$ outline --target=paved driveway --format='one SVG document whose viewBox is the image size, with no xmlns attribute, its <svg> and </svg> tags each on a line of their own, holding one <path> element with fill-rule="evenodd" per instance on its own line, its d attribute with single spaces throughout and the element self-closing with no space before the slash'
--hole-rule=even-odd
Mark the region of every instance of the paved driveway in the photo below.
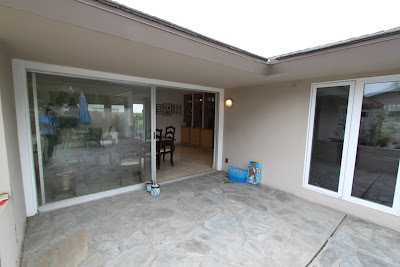
<svg viewBox="0 0 400 267">
<path fill-rule="evenodd" d="M 312 262 L 312 266 L 324 266 L 344 264 L 362 265 L 366 263 L 399 264 L 400 260 L 398 255 L 400 239 L 399 233 L 346 215 L 342 213 L 298 198 L 281 191 L 273 190 L 265 186 L 257 186 L 246 184 L 229 183 L 224 173 L 215 173 L 163 185 L 160 197 L 154 198 L 144 191 L 137 191 L 110 198 L 35 216 L 29 219 L 24 249 L 22 266 L 234 266 L 244 265 L 259 266 L 305 266 Z M 369 226 L 357 233 L 360 224 Z M 374 235 L 363 234 L 373 231 Z M 360 234 L 364 236 L 359 243 Z M 361 250 L 357 251 L 359 245 Z"/>
</svg>

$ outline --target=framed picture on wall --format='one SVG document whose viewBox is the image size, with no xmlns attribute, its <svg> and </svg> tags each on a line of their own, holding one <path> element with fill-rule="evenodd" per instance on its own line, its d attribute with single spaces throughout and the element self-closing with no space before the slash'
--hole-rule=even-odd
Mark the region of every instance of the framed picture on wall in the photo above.
<svg viewBox="0 0 400 267">
<path fill-rule="evenodd" d="M 172 104 L 163 104 L 163 115 L 166 116 L 171 116 L 172 114 Z"/>
<path fill-rule="evenodd" d="M 161 104 L 156 104 L 156 115 L 163 115 L 163 105 Z"/>
<path fill-rule="evenodd" d="M 172 105 L 172 114 L 175 115 L 182 115 L 182 105 Z"/>
</svg>

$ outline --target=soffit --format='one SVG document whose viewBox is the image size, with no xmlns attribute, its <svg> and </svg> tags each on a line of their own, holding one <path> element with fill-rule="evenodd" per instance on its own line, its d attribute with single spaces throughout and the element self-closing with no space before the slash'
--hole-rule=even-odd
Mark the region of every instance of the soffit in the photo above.
<svg viewBox="0 0 400 267">
<path fill-rule="evenodd" d="M 11 8 L 0 6 L 0 40 L 6 44 L 10 57 L 15 58 L 52 64 L 83 68 L 127 75 L 171 81 L 223 88 L 230 88 L 262 84 L 267 77 L 213 62 L 192 57 L 132 41 L 69 24 L 27 13 Z"/>
<path fill-rule="evenodd" d="M 39 0 L 35 1 L 17 0 L 2 0 L 2 5 L 32 14 L 103 33 L 113 36 L 177 53 L 223 65 L 256 74 L 263 75 L 268 75 L 268 65 L 264 63 L 260 62 L 260 58 L 252 57 L 205 40 L 200 38 L 170 27 L 121 10 L 92 0 Z M 106 51 L 112 49 L 110 46 Z"/>
<path fill-rule="evenodd" d="M 260 68 L 261 63 L 242 58 L 210 48 L 204 49 L 187 40 L 180 40 L 178 46 L 173 51 L 131 40 L 107 33 L 109 25 L 104 24 L 105 30 L 99 31 L 69 23 L 28 13 L 12 8 L 0 6 L 0 39 L 8 46 L 10 55 L 15 58 L 102 71 L 121 74 L 223 88 L 247 88 L 260 85 L 297 80 L 314 79 L 320 80 L 325 77 L 332 80 L 336 77 L 363 77 L 368 73 L 388 73 L 392 74 L 400 72 L 400 54 L 397 50 L 400 46 L 400 35 L 395 35 L 344 47 L 329 49 L 320 53 L 314 53 L 281 61 L 270 66 L 268 70 Z M 168 42 L 177 44 L 177 40 L 170 36 L 150 34 L 152 41 Z M 134 28 L 136 31 L 129 32 L 130 35 L 138 35 L 148 41 L 144 29 Z M 107 12 L 104 16 L 104 21 L 115 18 Z M 65 4 L 66 0 L 61 0 L 57 2 Z M 93 20 L 89 19 L 85 23 L 89 23 Z M 127 21 L 119 21 L 125 25 Z M 69 17 L 65 14 L 64 21 Z"/>
</svg>

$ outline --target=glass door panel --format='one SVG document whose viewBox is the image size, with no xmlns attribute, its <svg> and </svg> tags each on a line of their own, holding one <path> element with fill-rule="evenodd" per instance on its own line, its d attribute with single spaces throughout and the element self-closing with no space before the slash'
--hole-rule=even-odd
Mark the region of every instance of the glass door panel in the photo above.
<svg viewBox="0 0 400 267">
<path fill-rule="evenodd" d="M 354 176 L 352 186 L 351 196 L 387 206 L 392 208 L 398 172 L 400 153 L 400 81 L 394 82 L 386 82 L 365 84 L 363 94 L 362 108 L 355 166 Z"/>
<path fill-rule="evenodd" d="M 28 84 L 31 124 L 34 148 L 35 167 L 39 200 L 39 205 L 66 199 L 100 192 L 137 184 L 151 178 L 151 87 L 89 79 L 34 73 L 28 72 Z"/>
<path fill-rule="evenodd" d="M 308 184 L 317 187 L 337 193 L 339 188 L 341 169 L 342 156 L 344 141 L 348 102 L 350 91 L 350 84 L 343 86 L 338 86 L 317 88 L 316 92 L 315 109 L 311 156 L 309 173 Z"/>
</svg>

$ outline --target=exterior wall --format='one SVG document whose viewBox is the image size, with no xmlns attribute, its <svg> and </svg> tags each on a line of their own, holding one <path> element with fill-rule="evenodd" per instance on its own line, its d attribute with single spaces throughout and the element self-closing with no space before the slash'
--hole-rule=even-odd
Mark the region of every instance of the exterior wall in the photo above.
<svg viewBox="0 0 400 267">
<path fill-rule="evenodd" d="M 156 97 L 156 103 L 159 104 L 169 103 L 171 104 L 182 105 L 182 114 L 180 115 L 165 116 L 161 115 L 156 115 L 156 127 L 163 129 L 163 136 L 165 133 L 165 128 L 171 125 L 175 127 L 175 138 L 177 143 L 181 142 L 181 126 L 183 122 L 183 102 L 184 94 L 182 91 L 178 91 L 171 89 L 167 89 L 161 88 L 157 90 Z M 187 92 L 190 93 L 192 92 Z"/>
<path fill-rule="evenodd" d="M 24 197 L 20 161 L 18 147 L 14 95 L 12 81 L 12 72 L 11 59 L 6 56 L 4 47 L 0 43 L 0 187 L 0 191 L 10 193 L 11 197 L 6 206 L 0 209 L 0 234 L 1 238 L 0 253 L 1 266 L 19 266 L 19 258 L 24 238 L 26 223 L 26 217 Z"/>
<path fill-rule="evenodd" d="M 230 165 L 246 168 L 249 160 L 262 162 L 262 184 L 293 194 L 307 200 L 324 205 L 343 212 L 357 216 L 394 229 L 400 232 L 400 217 L 388 214 L 308 190 L 302 187 L 306 140 L 311 88 L 311 84 L 315 82 L 321 82 L 321 80 L 308 80 L 275 84 L 255 88 L 229 89 L 225 91 L 226 97 L 231 97 L 234 103 L 232 108 L 225 108 L 224 145 L 223 158 L 229 158 L 229 164 L 224 163 L 223 169 Z M 332 77 L 323 81 L 347 79 L 353 77 Z M 366 74 L 357 76 L 357 78 L 377 75 Z M 392 73 L 379 73 L 378 75 L 396 74 Z"/>
</svg>

